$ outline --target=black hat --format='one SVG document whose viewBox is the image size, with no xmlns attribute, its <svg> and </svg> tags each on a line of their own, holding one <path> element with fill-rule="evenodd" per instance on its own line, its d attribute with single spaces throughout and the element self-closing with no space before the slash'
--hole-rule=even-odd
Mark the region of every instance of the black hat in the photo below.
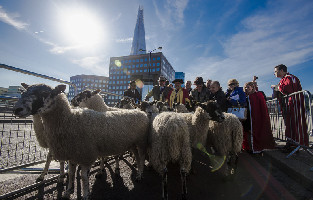
<svg viewBox="0 0 313 200">
<path fill-rule="evenodd" d="M 166 81 L 166 78 L 164 76 L 160 76 L 158 81 Z"/>
<path fill-rule="evenodd" d="M 195 85 L 199 85 L 204 84 L 203 79 L 202 77 L 196 77 L 196 80 L 194 82 Z"/>
<path fill-rule="evenodd" d="M 130 86 L 132 83 L 136 83 L 136 81 L 135 80 L 131 80 L 129 83 Z"/>
<path fill-rule="evenodd" d="M 184 83 L 182 79 L 176 79 L 171 83 L 179 82 L 183 84 Z"/>
</svg>

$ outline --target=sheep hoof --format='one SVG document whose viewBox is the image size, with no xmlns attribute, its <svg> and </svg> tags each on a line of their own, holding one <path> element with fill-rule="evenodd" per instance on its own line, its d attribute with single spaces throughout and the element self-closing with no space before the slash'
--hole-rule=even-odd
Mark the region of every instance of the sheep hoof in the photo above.
<svg viewBox="0 0 313 200">
<path fill-rule="evenodd" d="M 137 175 L 135 180 L 137 181 L 135 182 L 140 182 L 142 180 L 142 176 L 141 175 Z"/>
<path fill-rule="evenodd" d="M 58 183 L 63 183 L 64 181 L 65 175 L 60 175 L 58 178 Z"/>
<path fill-rule="evenodd" d="M 41 182 L 45 179 L 42 177 L 38 177 L 36 180 L 36 182 Z"/>
<path fill-rule="evenodd" d="M 115 170 L 115 175 L 119 175 L 120 174 L 120 170 L 121 169 L 117 168 Z"/>
</svg>

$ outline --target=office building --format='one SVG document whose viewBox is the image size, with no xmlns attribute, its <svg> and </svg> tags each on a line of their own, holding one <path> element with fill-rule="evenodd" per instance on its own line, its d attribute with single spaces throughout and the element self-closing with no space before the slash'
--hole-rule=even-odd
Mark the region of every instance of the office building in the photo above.
<svg viewBox="0 0 313 200">
<path fill-rule="evenodd" d="M 105 92 L 108 92 L 108 87 L 109 77 L 92 75 L 78 75 L 70 77 L 70 82 L 74 83 L 76 85 L 77 89 L 77 91 L 76 92 L 79 93 L 84 90 L 87 89 L 93 90 L 100 89 L 101 89 L 102 93 L 100 94 L 105 94 Z M 68 99 L 70 100 L 75 96 L 75 90 L 73 86 L 70 86 L 68 95 Z"/>
<path fill-rule="evenodd" d="M 125 90 L 128 89 L 129 83 L 132 80 L 136 80 L 137 88 L 144 98 L 148 91 L 152 89 L 153 85 L 158 84 L 158 79 L 160 75 L 163 75 L 166 79 L 170 81 L 174 80 L 175 76 L 175 71 L 162 52 L 158 52 L 154 53 L 151 53 L 139 55 L 135 55 L 116 57 L 110 57 L 109 78 L 110 76 L 108 92 L 121 96 L 114 96 L 112 95 L 108 97 L 107 101 L 110 106 L 114 105 L 121 99 L 123 95 Z"/>
</svg>

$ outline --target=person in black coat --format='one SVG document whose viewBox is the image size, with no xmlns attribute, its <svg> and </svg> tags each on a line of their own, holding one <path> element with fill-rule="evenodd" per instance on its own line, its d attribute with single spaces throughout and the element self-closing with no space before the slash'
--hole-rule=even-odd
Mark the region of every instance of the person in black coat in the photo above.
<svg viewBox="0 0 313 200">
<path fill-rule="evenodd" d="M 134 99 L 137 104 L 139 100 L 140 102 L 142 99 L 141 95 L 137 89 L 136 88 L 136 83 L 133 79 L 133 81 L 130 81 L 129 86 L 130 86 L 129 89 L 128 88 L 125 92 L 124 90 L 124 96 L 129 97 Z"/>
<path fill-rule="evenodd" d="M 218 105 L 219 105 L 223 112 L 226 112 L 227 110 L 227 101 L 224 91 L 223 93 L 221 86 L 220 88 L 220 83 L 217 81 L 213 81 L 210 86 L 210 91 L 209 100 L 216 100 Z"/>
</svg>

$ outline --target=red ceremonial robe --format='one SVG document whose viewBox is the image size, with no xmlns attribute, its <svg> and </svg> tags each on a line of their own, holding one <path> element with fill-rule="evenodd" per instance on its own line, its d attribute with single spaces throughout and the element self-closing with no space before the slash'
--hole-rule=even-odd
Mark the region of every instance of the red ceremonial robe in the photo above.
<svg viewBox="0 0 313 200">
<path fill-rule="evenodd" d="M 286 128 L 285 133 L 286 138 L 291 140 L 302 145 L 309 146 L 309 142 L 307 129 L 308 129 L 305 116 L 304 97 L 302 93 L 300 93 L 295 95 L 291 95 L 288 99 L 285 104 L 282 103 L 282 99 L 280 99 L 280 104 L 282 108 Z M 288 95 L 302 90 L 301 84 L 298 78 L 291 74 L 287 73 L 287 75 L 280 80 L 279 87 L 280 92 L 285 95 Z"/>
<path fill-rule="evenodd" d="M 266 103 L 262 92 L 256 92 L 249 95 L 248 98 L 248 104 L 250 113 L 247 114 L 250 115 L 251 132 L 251 136 L 247 131 L 244 131 L 243 149 L 250 150 L 254 153 L 259 153 L 266 149 L 271 149 L 275 148 L 275 142 L 272 134 L 270 120 Z M 251 141 L 251 150 L 249 144 Z"/>
</svg>

